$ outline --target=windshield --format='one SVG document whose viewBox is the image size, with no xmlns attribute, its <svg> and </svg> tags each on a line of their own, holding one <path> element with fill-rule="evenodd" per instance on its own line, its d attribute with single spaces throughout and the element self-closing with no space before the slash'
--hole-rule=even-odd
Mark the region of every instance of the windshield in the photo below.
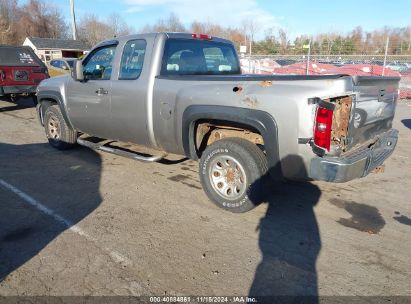
<svg viewBox="0 0 411 304">
<path fill-rule="evenodd" d="M 161 72 L 161 75 L 213 75 L 236 74 L 241 74 L 241 72 L 235 50 L 231 44 L 219 42 L 199 40 L 189 39 L 170 39 L 166 42 Z"/>
<path fill-rule="evenodd" d="M 0 65 L 5 66 L 39 66 L 41 65 L 37 56 L 30 50 L 26 48 L 10 47 L 0 47 Z"/>
</svg>

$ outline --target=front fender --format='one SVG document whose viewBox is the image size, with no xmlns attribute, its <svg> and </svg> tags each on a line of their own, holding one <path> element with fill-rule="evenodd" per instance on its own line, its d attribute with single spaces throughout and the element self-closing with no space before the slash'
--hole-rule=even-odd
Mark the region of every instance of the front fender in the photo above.
<svg viewBox="0 0 411 304">
<path fill-rule="evenodd" d="M 37 97 L 38 101 L 37 111 L 41 124 L 44 125 L 44 119 L 43 121 L 44 113 L 47 107 L 44 105 L 47 105 L 54 102 L 58 105 L 65 120 L 67 124 L 70 128 L 74 129 L 68 116 L 66 108 L 63 101 L 63 97 L 62 97 L 61 93 L 54 91 L 41 91 L 37 93 Z"/>
</svg>

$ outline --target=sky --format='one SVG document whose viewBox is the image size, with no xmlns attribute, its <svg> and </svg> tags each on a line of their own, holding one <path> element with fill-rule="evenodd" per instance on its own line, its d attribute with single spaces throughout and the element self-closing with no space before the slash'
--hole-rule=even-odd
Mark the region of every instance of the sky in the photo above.
<svg viewBox="0 0 411 304">
<path fill-rule="evenodd" d="M 261 38 L 267 28 L 278 27 L 285 28 L 290 36 L 294 37 L 302 34 L 313 35 L 319 32 L 331 31 L 345 34 L 360 24 L 366 32 L 385 26 L 402 27 L 411 25 L 411 0 L 318 0 L 274 0 L 270 1 L 256 0 L 75 0 L 77 20 L 86 14 L 93 14 L 103 19 L 114 12 L 120 15 L 126 22 L 137 30 L 148 24 L 152 24 L 160 18 L 166 19 L 172 12 L 176 14 L 184 24 L 188 26 L 194 21 L 208 21 L 225 26 L 240 26 L 243 19 L 252 19 L 257 21 Z M 68 20 L 69 18 L 69 0 L 48 0 L 59 6 Z"/>
</svg>

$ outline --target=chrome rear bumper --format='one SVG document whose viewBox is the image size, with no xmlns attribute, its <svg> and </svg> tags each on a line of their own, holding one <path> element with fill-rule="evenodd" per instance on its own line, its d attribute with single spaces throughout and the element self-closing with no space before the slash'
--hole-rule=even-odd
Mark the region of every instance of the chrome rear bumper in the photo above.
<svg viewBox="0 0 411 304">
<path fill-rule="evenodd" d="M 12 94 L 35 94 L 37 86 L 35 85 L 23 85 L 21 86 L 6 86 L 0 87 L 0 97 L 1 95 Z"/>
<path fill-rule="evenodd" d="M 351 151 L 346 155 L 342 157 L 315 157 L 311 162 L 309 175 L 311 179 L 339 183 L 346 182 L 354 179 L 363 177 L 367 175 L 378 166 L 382 165 L 385 160 L 391 155 L 394 150 L 398 140 L 398 130 L 392 129 L 387 132 L 380 135 L 379 139 L 370 147 L 367 146 L 358 148 L 354 151 Z"/>
</svg>

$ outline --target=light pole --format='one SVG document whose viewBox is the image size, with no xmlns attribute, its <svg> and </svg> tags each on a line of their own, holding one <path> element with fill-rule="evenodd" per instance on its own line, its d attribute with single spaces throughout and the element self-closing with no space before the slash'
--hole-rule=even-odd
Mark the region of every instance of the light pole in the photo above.
<svg viewBox="0 0 411 304">
<path fill-rule="evenodd" d="M 76 22 L 75 13 L 74 4 L 74 0 L 70 0 L 71 15 L 72 23 L 72 30 L 73 40 L 77 40 L 77 33 Z"/>
<path fill-rule="evenodd" d="M 308 45 L 303 45 L 303 49 L 304 48 L 308 49 L 307 53 L 306 70 L 306 75 L 309 75 L 310 62 L 311 50 L 311 38 L 308 43 Z"/>
<path fill-rule="evenodd" d="M 389 36 L 387 36 L 385 50 L 384 61 L 383 63 L 382 76 L 384 76 L 386 67 L 387 59 L 388 50 L 389 44 Z"/>
</svg>

